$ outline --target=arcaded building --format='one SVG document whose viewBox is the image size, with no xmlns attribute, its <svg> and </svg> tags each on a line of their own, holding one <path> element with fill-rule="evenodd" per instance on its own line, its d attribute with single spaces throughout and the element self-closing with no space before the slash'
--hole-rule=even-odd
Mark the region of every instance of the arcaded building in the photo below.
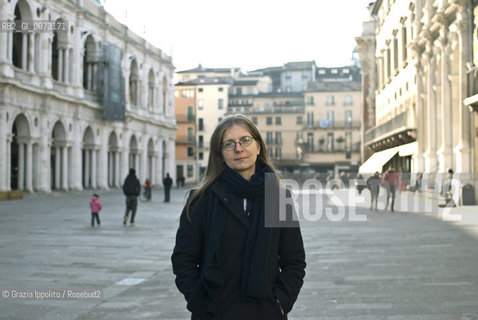
<svg viewBox="0 0 478 320">
<path fill-rule="evenodd" d="M 47 2 L 30 0 L 10 0 L 0 2 L 0 20 L 44 21 L 56 22 L 54 30 L 39 30 L 27 32 L 0 32 L 0 192 L 17 189 L 29 191 L 73 190 L 120 187 L 130 167 L 135 169 L 142 182 L 147 178 L 158 185 L 167 171 L 175 177 L 175 132 L 177 128 L 174 113 L 173 78 L 174 69 L 172 58 L 134 33 L 107 13 L 99 3 L 89 0 L 56 0 Z"/>
</svg>

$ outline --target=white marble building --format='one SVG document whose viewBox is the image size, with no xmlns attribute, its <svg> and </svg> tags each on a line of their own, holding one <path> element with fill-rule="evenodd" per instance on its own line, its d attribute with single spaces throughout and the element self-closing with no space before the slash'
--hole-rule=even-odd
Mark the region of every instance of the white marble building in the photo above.
<svg viewBox="0 0 478 320">
<path fill-rule="evenodd" d="M 47 2 L 31 0 L 2 0 L 0 4 L 0 21 L 16 20 L 64 22 L 62 30 L 37 32 L 0 32 L 0 191 L 18 190 L 33 191 L 104 189 L 121 186 L 130 167 L 135 168 L 141 181 L 150 178 L 154 184 L 159 184 L 167 171 L 175 179 L 175 132 L 177 128 L 174 113 L 173 65 L 171 57 L 162 52 L 118 22 L 99 5 L 91 0 L 56 0 Z"/>
</svg>

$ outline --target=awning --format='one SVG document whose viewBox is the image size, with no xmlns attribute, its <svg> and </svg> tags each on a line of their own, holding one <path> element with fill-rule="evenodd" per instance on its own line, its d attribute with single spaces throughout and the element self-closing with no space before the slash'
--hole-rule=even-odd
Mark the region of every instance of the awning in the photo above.
<svg viewBox="0 0 478 320">
<path fill-rule="evenodd" d="M 367 173 L 372 174 L 376 172 L 382 172 L 382 167 L 398 152 L 400 147 L 396 147 L 375 153 L 366 161 L 361 165 L 359 169 L 359 173 Z"/>
<path fill-rule="evenodd" d="M 382 173 L 382 167 L 394 156 L 398 153 L 400 157 L 404 157 L 413 155 L 418 152 L 418 142 L 413 142 L 407 144 L 377 152 L 372 155 L 365 163 L 363 163 L 359 169 L 359 173 L 368 173 L 372 174 L 377 171 Z"/>
<path fill-rule="evenodd" d="M 399 156 L 402 157 L 410 156 L 418 153 L 418 144 L 417 142 L 414 142 L 399 146 Z"/>
</svg>

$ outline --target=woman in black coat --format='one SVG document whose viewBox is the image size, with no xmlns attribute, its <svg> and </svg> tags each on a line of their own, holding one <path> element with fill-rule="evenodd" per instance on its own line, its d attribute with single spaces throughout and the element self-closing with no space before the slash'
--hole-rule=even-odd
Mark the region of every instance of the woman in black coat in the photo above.
<svg viewBox="0 0 478 320">
<path fill-rule="evenodd" d="M 238 320 L 275 320 L 286 319 L 299 293 L 305 274 L 305 255 L 300 229 L 297 222 L 286 226 L 266 227 L 266 215 L 278 215 L 277 206 L 264 204 L 280 202 L 278 198 L 271 199 L 269 190 L 266 198 L 265 189 L 265 181 L 273 184 L 276 188 L 280 188 L 278 176 L 268 157 L 264 141 L 254 124 L 243 115 L 234 115 L 221 120 L 211 138 L 210 154 L 204 179 L 195 191 L 191 192 L 181 216 L 172 258 L 173 271 L 176 276 L 176 284 L 180 292 L 184 294 L 188 309 L 192 314 L 191 319 Z"/>
</svg>

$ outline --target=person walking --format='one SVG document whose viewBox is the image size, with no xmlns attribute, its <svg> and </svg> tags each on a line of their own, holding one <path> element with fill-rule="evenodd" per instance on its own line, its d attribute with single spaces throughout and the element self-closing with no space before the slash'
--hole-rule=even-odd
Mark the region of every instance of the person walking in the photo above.
<svg viewBox="0 0 478 320">
<path fill-rule="evenodd" d="M 375 172 L 374 175 L 370 176 L 367 180 L 367 186 L 370 190 L 371 196 L 371 202 L 370 209 L 374 208 L 374 210 L 377 210 L 378 200 L 379 190 L 380 192 L 381 179 L 379 173 L 380 172 Z"/>
<path fill-rule="evenodd" d="M 396 190 L 399 185 L 399 176 L 397 172 L 395 171 L 393 167 L 390 167 L 384 175 L 383 178 L 383 184 L 387 192 L 387 197 L 386 204 L 384 210 L 387 210 L 391 197 L 391 211 L 394 212 L 394 206 L 395 200 Z"/>
<path fill-rule="evenodd" d="M 100 212 L 102 208 L 102 204 L 100 200 L 99 199 L 99 195 L 97 194 L 93 194 L 92 198 L 89 205 L 90 205 L 91 213 L 91 226 L 94 227 L 95 219 L 97 224 L 99 227 L 101 223 L 99 217 L 99 212 Z"/>
<path fill-rule="evenodd" d="M 126 225 L 128 220 L 129 212 L 131 212 L 131 216 L 130 225 L 134 226 L 138 200 L 138 197 L 141 191 L 141 187 L 140 182 L 135 173 L 135 169 L 131 168 L 128 175 L 125 179 L 123 186 L 123 191 L 126 197 L 126 208 L 124 217 L 123 224 Z"/>
<path fill-rule="evenodd" d="M 164 197 L 164 202 L 169 202 L 170 200 L 170 192 L 173 182 L 170 176 L 169 177 L 169 173 L 167 173 L 165 178 L 163 179 L 164 193 L 165 199 Z"/>
<path fill-rule="evenodd" d="M 232 115 L 223 119 L 214 130 L 210 141 L 210 153 L 205 174 L 199 186 L 190 193 L 181 215 L 175 245 L 171 259 L 177 287 L 184 296 L 193 320 L 263 320 L 283 320 L 291 310 L 302 286 L 305 273 L 305 253 L 299 225 L 296 220 L 292 226 L 267 227 L 265 223 L 267 207 L 267 217 L 279 214 L 279 210 L 271 210 L 265 203 L 280 203 L 278 198 L 267 199 L 272 193 L 265 191 L 266 177 L 273 177 L 272 185 L 280 187 L 278 175 L 268 155 L 265 143 L 258 130 L 251 120 L 241 115 Z"/>
</svg>

